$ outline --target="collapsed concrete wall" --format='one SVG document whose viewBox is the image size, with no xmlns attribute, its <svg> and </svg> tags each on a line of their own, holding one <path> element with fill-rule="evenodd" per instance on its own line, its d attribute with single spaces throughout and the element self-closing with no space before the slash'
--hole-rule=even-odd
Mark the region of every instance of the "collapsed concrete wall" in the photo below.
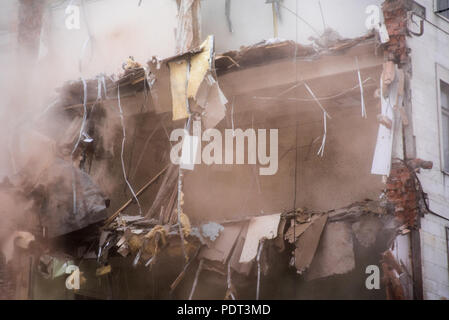
<svg viewBox="0 0 449 320">
<path fill-rule="evenodd" d="M 74 167 L 89 173 L 96 185 L 78 179 L 79 183 L 97 195 L 97 184 L 105 192 L 114 213 L 100 230 L 97 254 L 91 248 L 71 247 L 78 259 L 97 259 L 96 277 L 109 276 L 113 267 L 108 258 L 110 253 L 133 259 L 130 264 L 151 267 L 168 254 L 181 259 L 179 275 L 172 284 L 171 292 L 180 283 L 192 262 L 197 268 L 189 296 L 193 298 L 198 279 L 204 269 L 229 277 L 231 268 L 239 274 L 256 276 L 257 298 L 262 274 L 269 269 L 270 261 L 266 256 L 273 238 L 282 246 L 287 239 L 291 244 L 285 254 L 291 260 L 288 264 L 310 281 L 363 270 L 363 263 L 356 263 L 355 242 L 362 247 L 373 247 L 379 234 L 387 230 L 388 234 L 379 237 L 382 244 L 361 256 L 372 256 L 364 261 L 379 261 L 381 252 L 387 299 L 402 299 L 407 297 L 400 282 L 400 275 L 406 273 L 387 251 L 395 234 L 418 230 L 419 215 L 428 208 L 415 173 L 418 168 L 431 168 L 431 164 L 418 160 L 391 164 L 391 152 L 383 155 L 387 171 L 386 203 L 355 205 L 336 211 L 330 209 L 369 197 L 376 198 L 382 186 L 380 177 L 369 173 L 375 141 L 376 118 L 370 115 L 376 112 L 374 99 L 381 98 L 383 108 L 387 97 L 397 95 L 396 121 L 407 127 L 406 113 L 401 113 L 407 75 L 397 71 L 396 64 L 404 68 L 408 62 L 403 21 L 395 19 L 406 12 L 401 1 L 387 1 L 384 7 L 390 40 L 384 47 L 386 61 L 381 75 L 381 63 L 375 55 L 371 35 L 355 39 L 337 39 L 333 42 L 316 42 L 314 46 L 304 47 L 281 41 L 267 42 L 222 55 L 218 70 L 214 67 L 212 37 L 200 47 L 162 61 L 153 58 L 145 69 L 130 58 L 124 66 L 125 72 L 117 79 L 99 78 L 68 83 L 62 90 L 62 98 L 55 108 L 74 129 L 61 136 L 54 132 L 59 157 L 72 161 Z M 280 127 L 281 152 L 287 163 L 282 163 L 280 174 L 270 178 L 257 177 L 257 166 L 248 165 L 236 168 L 198 166 L 191 172 L 182 172 L 174 165 L 165 166 L 170 148 L 169 129 L 181 127 L 195 116 L 222 130 L 236 124 L 242 128 Z M 378 126 L 398 142 L 405 132 L 393 126 L 395 119 L 383 113 Z M 52 237 L 82 228 L 101 219 L 96 218 L 74 227 L 42 235 Z M 215 106 L 200 94 L 202 85 L 215 91 Z M 306 67 L 299 82 L 297 76 L 298 61 L 291 62 L 291 57 L 298 58 L 298 47 L 303 53 L 301 67 Z M 228 277 L 225 297 L 232 298 L 238 292 Z M 158 130 L 157 146 L 135 155 L 134 150 L 145 149 Z M 48 270 L 57 259 L 41 256 L 40 263 Z M 356 86 L 338 87 L 335 82 L 346 84 L 353 80 Z M 172 112 L 172 120 L 162 118 L 164 111 Z M 43 198 L 52 197 L 51 190 L 45 190 Z M 291 75 L 279 72 L 286 69 L 295 70 Z M 86 210 L 73 197 L 73 205 Z M 327 124 L 328 112 L 336 117 Z M 380 82 L 380 96 L 373 93 Z M 197 91 L 190 89 L 199 80 Z M 85 210 L 88 217 L 97 213 Z M 375 85 L 365 84 L 371 79 Z M 145 191 L 152 195 L 142 196 Z"/>
</svg>

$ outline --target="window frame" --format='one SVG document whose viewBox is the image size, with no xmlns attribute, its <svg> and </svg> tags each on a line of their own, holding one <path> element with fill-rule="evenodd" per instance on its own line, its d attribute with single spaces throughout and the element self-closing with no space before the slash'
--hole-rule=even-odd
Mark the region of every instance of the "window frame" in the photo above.
<svg viewBox="0 0 449 320">
<path fill-rule="evenodd" d="M 443 112 L 447 116 L 449 116 L 449 111 L 443 110 L 442 106 L 441 95 L 441 86 L 440 81 L 446 82 L 449 86 L 449 69 L 439 64 L 436 64 L 436 80 L 437 94 L 437 98 L 439 126 L 439 134 L 440 156 L 440 169 L 444 174 L 449 175 L 449 168 L 445 169 L 444 147 L 445 139 L 443 136 Z M 449 136 L 447 142 L 449 146 Z"/>
<path fill-rule="evenodd" d="M 438 1 L 440 0 L 434 0 L 434 12 L 436 15 L 442 19 L 447 20 L 445 21 L 449 22 L 449 16 L 447 18 L 446 16 L 438 12 Z M 446 12 L 449 12 L 449 11 L 448 11 Z M 449 14 L 449 13 L 447 14 L 449 15 Z"/>
<path fill-rule="evenodd" d="M 446 244 L 447 252 L 448 268 L 448 272 L 449 270 L 449 227 L 447 226 L 445 227 L 446 233 Z"/>
</svg>

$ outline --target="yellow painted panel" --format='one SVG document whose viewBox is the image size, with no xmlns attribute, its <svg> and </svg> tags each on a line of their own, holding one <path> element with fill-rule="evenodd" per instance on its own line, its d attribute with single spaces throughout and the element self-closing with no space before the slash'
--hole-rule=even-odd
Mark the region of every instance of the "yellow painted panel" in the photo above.
<svg viewBox="0 0 449 320">
<path fill-rule="evenodd" d="M 187 92 L 187 69 L 188 65 L 185 60 L 180 60 L 182 61 L 169 62 L 170 77 L 170 84 L 172 96 L 173 120 L 177 120 L 189 117 L 188 116 L 186 96 Z"/>
</svg>

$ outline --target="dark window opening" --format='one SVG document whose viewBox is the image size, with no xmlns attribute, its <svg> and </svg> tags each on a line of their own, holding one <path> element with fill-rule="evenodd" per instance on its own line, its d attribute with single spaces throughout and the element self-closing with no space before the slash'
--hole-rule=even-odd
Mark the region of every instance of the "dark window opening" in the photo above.
<svg viewBox="0 0 449 320">
<path fill-rule="evenodd" d="M 449 0 L 437 0 L 437 2 L 436 13 L 448 19 L 449 19 Z"/>
<path fill-rule="evenodd" d="M 447 250 L 448 266 L 448 272 L 449 270 L 449 227 L 446 227 L 446 246 Z"/>
<path fill-rule="evenodd" d="M 444 171 L 449 173 L 449 84 L 441 80 L 440 81 L 440 100 L 442 119 L 442 133 L 443 155 L 443 165 Z"/>
</svg>

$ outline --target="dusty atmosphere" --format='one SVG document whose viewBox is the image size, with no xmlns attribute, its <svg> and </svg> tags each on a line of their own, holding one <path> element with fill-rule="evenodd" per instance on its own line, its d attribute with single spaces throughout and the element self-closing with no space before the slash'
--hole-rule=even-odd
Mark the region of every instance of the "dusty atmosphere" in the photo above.
<svg viewBox="0 0 449 320">
<path fill-rule="evenodd" d="M 0 300 L 100 300 L 123 299 L 174 300 L 308 300 L 312 299 L 449 300 L 449 63 L 449 1 L 375 0 L 243 0 L 5 0 L 0 3 L 0 148 Z M 191 314 L 187 307 L 177 314 Z"/>
</svg>

